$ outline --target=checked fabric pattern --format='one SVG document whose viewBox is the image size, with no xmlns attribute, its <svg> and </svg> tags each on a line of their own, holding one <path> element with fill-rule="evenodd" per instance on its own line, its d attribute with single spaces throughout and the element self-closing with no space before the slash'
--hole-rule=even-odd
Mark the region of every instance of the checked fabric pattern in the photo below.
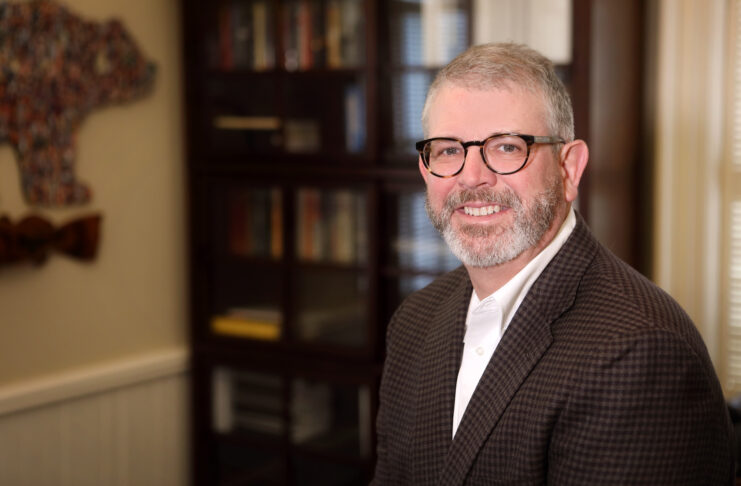
<svg viewBox="0 0 741 486">
<path fill-rule="evenodd" d="M 380 407 L 377 419 L 378 457 L 374 485 L 523 485 L 556 484 L 572 485 L 643 484 L 701 485 L 732 484 L 734 471 L 732 431 L 724 397 L 702 339 L 687 315 L 672 298 L 617 258 L 595 240 L 580 215 L 574 232 L 532 287 L 504 335 L 472 397 L 455 437 L 451 440 L 453 404 L 468 302 L 473 288 L 463 267 L 445 275 L 410 297 L 396 311 L 387 331 L 387 352 L 380 392 Z"/>
</svg>

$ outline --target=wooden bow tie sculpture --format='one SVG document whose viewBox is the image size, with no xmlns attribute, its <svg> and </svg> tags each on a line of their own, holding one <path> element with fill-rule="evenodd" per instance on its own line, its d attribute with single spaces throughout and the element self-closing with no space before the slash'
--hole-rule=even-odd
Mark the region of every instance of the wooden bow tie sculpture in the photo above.
<svg viewBox="0 0 741 486">
<path fill-rule="evenodd" d="M 17 262 L 30 261 L 38 265 L 44 263 L 52 250 L 80 260 L 91 260 L 95 258 L 97 252 L 101 215 L 94 215 L 80 218 L 56 228 L 50 222 L 39 216 L 31 215 L 24 218 L 14 225 L 6 215 L 0 217 L 0 266 Z"/>
</svg>

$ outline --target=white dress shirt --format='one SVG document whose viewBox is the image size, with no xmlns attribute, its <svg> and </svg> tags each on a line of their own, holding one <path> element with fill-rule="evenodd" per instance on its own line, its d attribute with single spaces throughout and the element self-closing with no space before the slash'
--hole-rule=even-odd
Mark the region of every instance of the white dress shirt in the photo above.
<svg viewBox="0 0 741 486">
<path fill-rule="evenodd" d="M 565 242 L 575 227 L 576 221 L 573 208 L 571 209 L 554 239 L 514 277 L 498 290 L 481 301 L 473 290 L 471 298 L 466 323 L 462 360 L 457 380 L 454 409 L 452 434 L 454 436 L 473 393 L 501 338 L 524 298 L 532 285 Z"/>
</svg>

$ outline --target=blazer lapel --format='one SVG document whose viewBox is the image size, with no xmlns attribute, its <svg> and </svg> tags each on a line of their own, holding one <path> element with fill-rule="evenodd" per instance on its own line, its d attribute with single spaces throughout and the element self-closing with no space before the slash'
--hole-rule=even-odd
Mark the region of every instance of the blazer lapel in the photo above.
<svg viewBox="0 0 741 486">
<path fill-rule="evenodd" d="M 447 455 L 437 484 L 446 485 L 463 484 L 476 456 L 519 388 L 546 351 L 552 342 L 551 323 L 572 305 L 580 278 L 596 252 L 596 245 L 588 231 L 582 218 L 577 215 L 577 225 L 569 239 L 543 272 L 527 294 L 503 336 L 469 403 Z"/>
<path fill-rule="evenodd" d="M 433 484 L 438 476 L 452 440 L 452 420 L 456 380 L 461 358 L 466 315 L 472 288 L 465 269 L 461 268 L 461 283 L 440 306 L 434 320 L 430 324 L 422 346 L 417 403 L 415 428 L 414 477 L 419 479 L 419 484 Z"/>
</svg>

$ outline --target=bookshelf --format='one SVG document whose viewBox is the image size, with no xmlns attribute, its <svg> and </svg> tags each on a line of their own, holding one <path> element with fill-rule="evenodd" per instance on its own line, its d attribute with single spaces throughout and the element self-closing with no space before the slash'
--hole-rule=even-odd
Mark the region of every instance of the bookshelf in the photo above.
<svg viewBox="0 0 741 486">
<path fill-rule="evenodd" d="M 193 483 L 197 485 L 306 484 L 366 485 L 373 473 L 375 447 L 374 428 L 386 322 L 403 298 L 459 264 L 429 223 L 424 208 L 424 188 L 417 170 L 413 142 L 422 136 L 419 116 L 426 90 L 437 69 L 472 42 L 473 0 L 220 0 L 207 3 L 183 0 L 190 264 L 190 338 L 192 353 L 192 431 Z M 589 39 L 595 35 L 590 24 L 574 23 L 574 61 L 558 67 L 574 92 L 578 126 L 589 127 L 588 97 L 589 71 Z M 575 0 L 574 19 L 593 7 L 590 0 Z"/>
</svg>

